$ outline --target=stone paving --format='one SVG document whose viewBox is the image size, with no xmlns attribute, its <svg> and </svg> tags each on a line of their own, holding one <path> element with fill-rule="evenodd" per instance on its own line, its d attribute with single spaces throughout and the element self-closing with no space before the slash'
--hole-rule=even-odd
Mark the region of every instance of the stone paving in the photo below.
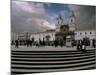
<svg viewBox="0 0 100 75">
<path fill-rule="evenodd" d="M 39 47 L 34 46 L 30 47 L 23 46 L 19 46 L 19 48 L 15 48 L 15 46 L 13 46 L 12 45 L 11 50 L 15 50 L 13 51 L 17 50 L 18 52 L 18 50 L 22 51 L 20 50 L 25 51 L 69 51 L 76 50 L 76 47 L 62 47 L 58 46 L 58 47 L 51 46 Z M 96 49 L 95 48 L 91 47 L 86 47 L 86 50 Z"/>
</svg>

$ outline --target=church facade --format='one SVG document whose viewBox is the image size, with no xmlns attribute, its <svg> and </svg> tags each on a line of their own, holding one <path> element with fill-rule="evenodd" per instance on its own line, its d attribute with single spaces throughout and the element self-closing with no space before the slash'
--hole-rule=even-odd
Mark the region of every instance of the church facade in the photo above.
<svg viewBox="0 0 100 75">
<path fill-rule="evenodd" d="M 30 39 L 34 38 L 34 41 L 39 41 L 39 38 L 42 42 L 43 40 L 52 42 L 53 41 L 58 40 L 56 41 L 61 42 L 62 41 L 65 45 L 66 43 L 71 46 L 71 44 L 73 40 L 77 41 L 78 40 L 82 40 L 84 38 L 88 38 L 90 41 L 91 43 L 94 38 L 96 41 L 96 31 L 94 30 L 76 30 L 76 18 L 73 12 L 72 12 L 71 16 L 69 18 L 68 24 L 63 24 L 63 20 L 61 16 L 60 15 L 57 17 L 57 21 L 56 28 L 55 30 L 48 30 L 44 32 L 40 32 L 31 34 L 31 35 Z"/>
</svg>

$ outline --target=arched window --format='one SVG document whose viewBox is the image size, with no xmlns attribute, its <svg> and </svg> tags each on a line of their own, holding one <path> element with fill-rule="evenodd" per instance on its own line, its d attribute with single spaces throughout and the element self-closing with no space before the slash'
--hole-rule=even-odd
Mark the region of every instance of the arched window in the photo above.
<svg viewBox="0 0 100 75">
<path fill-rule="evenodd" d="M 92 32 L 89 33 L 92 34 Z"/>
<path fill-rule="evenodd" d="M 82 33 L 79 34 L 82 35 Z"/>
<path fill-rule="evenodd" d="M 85 32 L 85 34 L 86 36 L 87 32 Z"/>
</svg>

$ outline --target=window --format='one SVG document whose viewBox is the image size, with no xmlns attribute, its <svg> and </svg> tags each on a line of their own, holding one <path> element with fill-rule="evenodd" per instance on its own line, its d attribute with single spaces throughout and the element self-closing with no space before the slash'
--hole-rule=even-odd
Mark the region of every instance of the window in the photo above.
<svg viewBox="0 0 100 75">
<path fill-rule="evenodd" d="M 71 19 L 71 22 L 73 22 L 73 19 Z"/>
<path fill-rule="evenodd" d="M 87 32 L 84 33 L 87 34 Z"/>
<path fill-rule="evenodd" d="M 92 34 L 92 32 L 89 33 Z"/>
</svg>

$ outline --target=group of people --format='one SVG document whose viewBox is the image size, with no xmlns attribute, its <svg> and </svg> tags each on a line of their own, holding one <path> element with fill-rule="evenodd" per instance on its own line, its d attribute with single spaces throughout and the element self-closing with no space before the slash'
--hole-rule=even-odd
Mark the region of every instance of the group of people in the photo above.
<svg viewBox="0 0 100 75">
<path fill-rule="evenodd" d="M 34 46 L 39 47 L 52 46 L 56 47 L 60 46 L 61 47 L 66 46 L 65 43 L 65 41 L 60 41 L 56 40 L 52 41 L 44 41 L 43 39 L 43 41 L 39 39 L 39 41 L 29 40 L 22 40 L 16 39 L 18 40 L 12 41 L 12 45 L 15 45 L 15 48 L 19 48 L 18 47 L 23 45 L 24 46 L 30 47 Z M 89 41 L 88 41 L 85 39 L 81 40 L 77 40 L 77 41 L 75 46 L 77 47 L 77 50 L 84 50 L 87 48 L 85 47 L 89 45 Z M 92 44 L 92 45 L 95 49 L 96 46 L 96 42 L 95 39 L 93 39 Z M 72 43 L 72 48 L 73 46 L 73 41 Z"/>
<path fill-rule="evenodd" d="M 77 50 L 85 51 L 86 50 L 86 46 L 90 46 L 90 41 L 85 38 L 82 39 L 84 40 L 77 40 L 77 45 L 76 43 Z M 94 38 L 92 41 L 92 47 L 94 47 L 95 49 L 96 45 L 96 40 Z"/>
<path fill-rule="evenodd" d="M 22 40 L 16 39 L 18 40 L 12 41 L 12 45 L 15 45 L 15 48 L 19 48 L 18 47 L 23 45 L 24 46 L 31 47 L 33 45 L 33 41 L 31 40 Z"/>
<path fill-rule="evenodd" d="M 18 48 L 20 46 L 25 46 L 30 47 L 34 46 L 39 47 L 52 46 L 56 47 L 61 46 L 61 47 L 65 46 L 63 41 L 53 40 L 55 41 L 44 41 L 43 39 L 43 41 L 39 39 L 39 41 L 35 40 L 37 41 L 27 40 L 22 40 L 16 39 L 18 40 L 12 41 L 12 45 L 15 45 L 15 48 Z"/>
<path fill-rule="evenodd" d="M 84 40 L 78 40 L 77 43 L 77 50 L 80 51 L 85 51 L 86 49 L 86 44 Z"/>
</svg>

